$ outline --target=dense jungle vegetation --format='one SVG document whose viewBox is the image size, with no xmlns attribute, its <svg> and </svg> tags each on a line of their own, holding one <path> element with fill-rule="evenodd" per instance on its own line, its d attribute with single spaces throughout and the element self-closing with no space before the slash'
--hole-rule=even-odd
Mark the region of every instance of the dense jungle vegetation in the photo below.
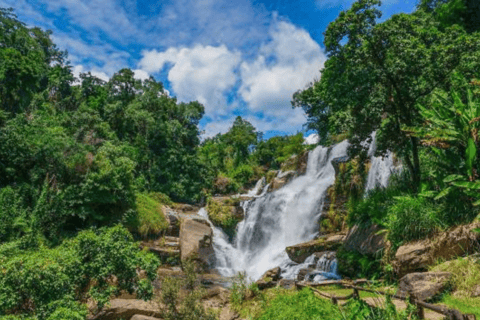
<svg viewBox="0 0 480 320">
<path fill-rule="evenodd" d="M 93 299 L 102 305 L 122 289 L 146 299 L 152 298 L 152 281 L 160 262 L 153 254 L 139 250 L 134 237 L 166 229 L 165 218 L 155 212 L 158 205 L 174 202 L 204 203 L 213 194 L 233 194 L 248 189 L 261 177 L 278 168 L 294 154 L 299 155 L 309 148 L 303 144 L 303 134 L 266 139 L 247 121 L 238 116 L 228 132 L 201 141 L 199 125 L 205 109 L 199 102 L 181 103 L 166 93 L 162 84 L 154 79 L 136 80 L 131 69 L 120 69 L 107 83 L 86 72 L 75 79 L 66 53 L 58 49 L 51 39 L 51 32 L 29 27 L 17 19 L 12 9 L 0 8 L 0 319 L 86 319 L 86 300 Z M 372 132 L 377 131 L 378 156 L 392 150 L 407 169 L 397 176 L 386 190 L 375 190 L 366 197 L 357 197 L 349 202 L 348 224 L 378 224 L 386 228 L 393 247 L 456 224 L 470 222 L 479 214 L 480 196 L 479 163 L 480 89 L 480 2 L 473 0 L 422 0 L 412 14 L 398 14 L 380 23 L 379 0 L 359 0 L 330 24 L 325 33 L 325 47 L 328 57 L 319 80 L 294 95 L 292 105 L 304 109 L 308 117 L 308 128 L 318 132 L 323 146 L 347 138 L 351 141 L 351 158 L 367 159 L 363 141 L 368 141 Z M 281 295 L 268 303 L 258 319 L 272 319 L 281 306 L 284 313 L 304 319 L 316 319 L 312 308 L 316 300 L 311 293 L 302 291 L 296 295 Z M 362 257 L 350 257 L 350 261 L 362 261 Z M 359 271 L 373 269 L 359 265 Z M 146 275 L 139 275 L 138 269 L 146 270 Z M 298 310 L 299 298 L 305 305 Z"/>
<path fill-rule="evenodd" d="M 472 221 L 479 212 L 480 198 L 479 163 L 478 159 L 480 116 L 480 36 L 479 3 L 475 1 L 451 0 L 440 1 L 424 0 L 419 3 L 416 11 L 410 14 L 397 14 L 379 24 L 377 20 L 382 16 L 377 7 L 380 1 L 366 0 L 357 2 L 330 24 L 325 33 L 325 45 L 328 59 L 321 73 L 322 77 L 308 88 L 297 92 L 292 103 L 296 107 L 302 107 L 308 115 L 308 126 L 320 134 L 321 144 L 328 145 L 335 141 L 336 137 L 348 138 L 352 145 L 349 150 L 351 158 L 365 159 L 366 150 L 364 141 L 370 141 L 372 132 L 377 131 L 377 155 L 385 155 L 389 149 L 394 152 L 405 168 L 402 173 L 393 178 L 387 190 L 374 190 L 370 196 L 350 202 L 349 223 L 376 223 L 386 227 L 395 247 L 406 241 L 424 237 L 438 228 Z"/>
</svg>

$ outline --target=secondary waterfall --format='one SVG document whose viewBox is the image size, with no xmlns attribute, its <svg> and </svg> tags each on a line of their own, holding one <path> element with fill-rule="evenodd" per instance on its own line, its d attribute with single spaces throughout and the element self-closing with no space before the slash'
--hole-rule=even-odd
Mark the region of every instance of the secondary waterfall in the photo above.
<svg viewBox="0 0 480 320">
<path fill-rule="evenodd" d="M 261 277 L 265 271 L 278 266 L 282 267 L 282 276 L 287 279 L 295 277 L 295 271 L 302 266 L 294 263 L 289 259 L 285 251 L 285 247 L 314 239 L 318 232 L 318 226 L 317 222 L 320 216 L 327 188 L 333 184 L 335 179 L 335 171 L 331 161 L 336 158 L 346 156 L 348 142 L 344 141 L 330 148 L 320 146 L 309 153 L 306 174 L 296 178 L 280 189 L 244 203 L 245 219 L 238 225 L 236 238 L 233 243 L 228 243 L 228 238 L 221 229 L 214 228 L 214 248 L 216 256 L 216 269 L 224 276 L 232 276 L 239 272 L 245 271 L 248 277 L 255 280 Z M 206 216 L 204 209 L 199 214 Z"/>
<path fill-rule="evenodd" d="M 375 157 L 374 155 L 376 151 L 376 131 L 372 135 L 372 140 L 369 147 L 368 154 L 371 160 L 371 166 L 368 175 L 365 190 L 367 192 L 377 187 L 387 187 L 389 178 L 392 172 L 396 169 L 394 165 L 393 158 L 393 153 L 389 151 L 385 157 Z"/>
</svg>

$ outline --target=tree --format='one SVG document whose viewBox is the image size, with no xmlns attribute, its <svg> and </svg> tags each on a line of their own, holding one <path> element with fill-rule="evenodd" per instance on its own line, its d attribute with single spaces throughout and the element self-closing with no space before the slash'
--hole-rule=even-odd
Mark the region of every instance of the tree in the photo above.
<svg viewBox="0 0 480 320">
<path fill-rule="evenodd" d="M 257 141 L 257 133 L 255 127 L 251 123 L 246 120 L 244 120 L 241 116 L 237 116 L 232 126 L 228 132 L 222 137 L 225 143 L 233 146 L 235 154 L 235 160 L 237 164 L 238 164 L 247 158 L 250 152 L 250 147 L 256 145 Z"/>
<path fill-rule="evenodd" d="M 342 12 L 336 20 L 329 25 L 325 33 L 325 46 L 328 57 L 320 80 L 304 93 L 297 93 L 293 105 L 303 107 L 307 113 L 310 122 L 324 122 L 316 126 L 321 129 L 320 137 L 325 138 L 331 129 L 338 129 L 339 125 L 334 123 L 335 118 L 343 118 L 347 120 L 351 138 L 350 154 L 354 154 L 365 148 L 363 141 L 370 140 L 370 133 L 378 129 L 377 137 L 379 145 L 377 152 L 384 153 L 388 150 L 392 150 L 402 157 L 410 172 L 414 190 L 418 188 L 420 181 L 420 170 L 418 138 L 408 135 L 402 131 L 402 126 L 413 126 L 419 123 L 421 118 L 416 104 L 426 98 L 437 88 L 447 86 L 449 76 L 455 69 L 459 68 L 479 50 L 479 44 L 474 35 L 470 36 L 458 25 L 443 27 L 429 14 L 422 10 L 409 14 L 399 14 L 378 25 L 375 21 L 382 15 L 376 6 L 380 4 L 380 0 L 359 0 L 347 11 Z"/>
<path fill-rule="evenodd" d="M 64 59 L 66 58 L 66 53 L 59 51 L 50 38 L 51 31 L 43 31 L 38 28 L 27 28 L 13 13 L 13 9 L 8 9 L 0 8 L 0 108 L 8 112 L 12 115 L 25 110 L 29 106 L 31 101 L 35 94 L 43 91 L 49 87 L 49 75 L 54 76 L 56 73 L 52 70 L 57 70 L 63 66 Z M 57 82 L 58 88 L 53 91 L 58 92 L 65 88 L 60 86 L 60 82 Z"/>
</svg>

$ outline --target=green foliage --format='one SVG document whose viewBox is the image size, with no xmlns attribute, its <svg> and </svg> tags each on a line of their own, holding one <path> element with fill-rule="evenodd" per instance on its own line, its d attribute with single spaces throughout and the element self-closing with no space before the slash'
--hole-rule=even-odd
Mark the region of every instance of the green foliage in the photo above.
<svg viewBox="0 0 480 320">
<path fill-rule="evenodd" d="M 165 277 L 162 281 L 162 289 L 159 301 L 164 305 L 163 312 L 163 317 L 167 320 L 213 320 L 218 319 L 211 310 L 206 310 L 200 301 L 204 294 L 204 290 L 200 288 L 195 271 L 195 266 L 193 261 L 185 261 L 183 267 L 185 274 L 185 278 L 183 279 L 171 277 Z"/>
<path fill-rule="evenodd" d="M 413 309 L 410 305 L 407 310 L 398 312 L 393 304 L 388 298 L 383 308 L 373 308 L 363 301 L 359 300 L 350 300 L 340 308 L 336 305 L 333 305 L 329 300 L 317 298 L 310 289 L 305 288 L 300 291 L 293 293 L 280 294 L 270 301 L 269 300 L 260 316 L 255 318 L 256 320 L 285 319 L 313 319 L 337 320 L 335 319 L 356 320 L 364 319 L 377 320 L 396 320 L 417 319 L 413 315 Z"/>
<path fill-rule="evenodd" d="M 465 79 L 457 76 L 457 81 L 462 84 L 459 90 L 453 88 L 449 94 L 443 91 L 437 91 L 433 98 L 429 108 L 419 106 L 421 113 L 425 120 L 424 126 L 412 129 L 415 135 L 421 138 L 424 144 L 438 148 L 446 149 L 450 148 L 460 153 L 460 159 L 448 157 L 448 153 L 435 148 L 435 152 L 443 164 L 452 168 L 447 176 L 443 176 L 442 186 L 447 186 L 436 195 L 437 200 L 456 190 L 460 190 L 474 200 L 474 205 L 480 204 L 480 198 L 478 194 L 480 184 L 477 171 L 479 167 L 477 162 L 478 134 L 480 127 L 480 96 L 474 93 L 472 85 L 468 85 Z"/>
<path fill-rule="evenodd" d="M 247 298 L 255 296 L 260 294 L 257 284 L 254 282 L 248 282 L 249 280 L 247 277 L 246 273 L 239 272 L 233 280 L 232 287 L 231 285 L 229 299 L 232 304 L 235 308 L 239 309 L 243 303 L 247 300 Z"/>
<path fill-rule="evenodd" d="M 443 271 L 452 273 L 451 285 L 455 296 L 460 297 L 468 297 L 473 295 L 477 287 L 476 287 L 480 281 L 480 261 L 474 257 L 461 257 L 454 260 L 448 261 L 431 268 L 432 271 Z"/>
<path fill-rule="evenodd" d="M 460 311 L 465 314 L 474 314 L 477 318 L 480 317 L 480 298 L 476 297 L 460 297 L 452 295 L 444 295 L 441 300 L 440 303 L 449 307 Z"/>
<path fill-rule="evenodd" d="M 294 294 L 279 295 L 268 304 L 260 316 L 255 319 L 258 320 L 262 320 L 279 319 L 277 320 L 303 319 L 307 320 L 314 319 L 337 319 L 341 318 L 341 313 L 337 306 L 333 305 L 330 301 L 317 298 L 310 289 L 306 288 Z"/>
<path fill-rule="evenodd" d="M 206 208 L 209 218 L 213 224 L 220 227 L 225 230 L 226 234 L 233 235 L 234 232 L 237 225 L 240 221 L 239 217 L 235 215 L 236 210 L 235 203 L 231 203 L 229 200 L 224 201 L 217 199 L 212 198 L 208 198 Z"/>
<path fill-rule="evenodd" d="M 389 230 L 388 237 L 394 247 L 399 247 L 402 243 L 427 237 L 435 232 L 440 230 L 445 227 L 442 217 L 444 208 L 421 197 L 407 196 L 394 197 L 391 207 L 389 206 L 386 219 L 384 223 Z"/>
<path fill-rule="evenodd" d="M 353 279 L 357 278 L 361 278 L 376 279 L 383 277 L 385 273 L 382 269 L 381 262 L 381 257 L 373 255 L 365 255 L 355 251 L 348 251 L 341 247 L 337 252 L 336 256 L 338 261 L 338 271 L 340 275 Z"/>
<path fill-rule="evenodd" d="M 242 185 L 245 185 L 252 182 L 252 178 L 254 177 L 254 172 L 253 167 L 247 164 L 243 164 L 235 168 L 231 174 L 233 179 Z"/>
<path fill-rule="evenodd" d="M 158 193 L 152 194 L 136 193 L 136 208 L 135 213 L 129 216 L 126 223 L 128 228 L 132 231 L 137 232 L 140 236 L 145 237 L 149 235 L 157 235 L 168 228 L 169 224 L 166 219 L 165 214 L 162 208 L 163 200 L 170 200 L 166 196 Z"/>
<path fill-rule="evenodd" d="M 158 266 L 158 259 L 151 254 L 139 250 L 128 231 L 122 227 L 117 226 L 112 228 L 95 231 L 91 230 L 82 232 L 76 237 L 66 241 L 61 245 L 53 249 L 43 247 L 25 251 L 20 250 L 18 245 L 4 251 L 0 250 L 0 261 L 2 265 L 0 275 L 0 314 L 18 313 L 35 314 L 41 319 L 60 319 L 68 314 L 72 314 L 72 319 L 80 317 L 84 314 L 84 308 L 73 302 L 74 299 L 83 300 L 91 296 L 101 306 L 106 303 L 111 295 L 123 290 L 130 292 L 137 292 L 140 298 L 150 298 L 152 294 L 152 288 L 146 289 L 145 281 L 152 281 L 156 275 L 155 271 Z M 145 270 L 148 278 L 143 281 L 137 276 L 137 268 Z M 117 283 L 111 283 L 114 276 Z"/>
<path fill-rule="evenodd" d="M 458 25 L 443 27 L 432 14 L 419 9 L 411 14 L 397 14 L 381 23 L 376 22 L 382 13 L 375 7 L 381 3 L 377 0 L 362 0 L 354 3 L 350 9 L 340 13 L 339 17 L 329 25 L 325 34 L 325 46 L 329 58 L 326 62 L 320 80 L 304 93 L 298 93 L 294 98 L 294 106 L 303 107 L 307 114 L 312 128 L 318 129 L 322 141 L 328 141 L 330 135 L 348 131 L 350 138 L 350 153 L 355 154 L 364 148 L 363 141 L 367 140 L 372 132 L 377 130 L 378 153 L 383 153 L 387 150 L 393 151 L 404 160 L 404 164 L 410 172 L 413 190 L 417 191 L 420 185 L 420 170 L 418 138 L 410 136 L 402 130 L 403 126 L 414 126 L 422 121 L 417 103 L 425 100 L 435 89 L 448 85 L 448 77 L 454 70 L 474 70 L 480 61 L 478 56 L 479 46 L 474 34 L 469 34 Z M 339 118 L 343 125 L 336 125 Z"/>
</svg>

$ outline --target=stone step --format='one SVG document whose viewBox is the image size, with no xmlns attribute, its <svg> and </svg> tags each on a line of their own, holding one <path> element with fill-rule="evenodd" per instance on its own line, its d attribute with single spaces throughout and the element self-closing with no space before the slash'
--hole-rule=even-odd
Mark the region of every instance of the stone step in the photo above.
<svg viewBox="0 0 480 320">
<path fill-rule="evenodd" d="M 164 246 L 166 247 L 177 248 L 180 246 L 179 242 L 166 242 Z"/>
<path fill-rule="evenodd" d="M 165 241 L 170 242 L 175 242 L 179 243 L 180 240 L 179 237 L 166 236 L 164 237 Z"/>
</svg>

